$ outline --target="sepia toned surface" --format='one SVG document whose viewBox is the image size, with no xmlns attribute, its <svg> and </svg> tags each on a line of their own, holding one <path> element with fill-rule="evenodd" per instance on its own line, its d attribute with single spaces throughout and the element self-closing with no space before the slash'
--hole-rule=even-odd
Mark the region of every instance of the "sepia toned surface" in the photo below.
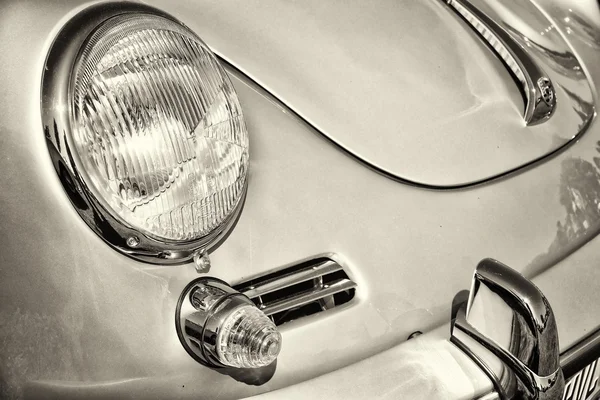
<svg viewBox="0 0 600 400">
<path fill-rule="evenodd" d="M 554 307 L 562 350 L 598 326 L 598 239 L 594 239 L 600 227 L 598 149 L 600 130 L 595 122 L 582 138 L 555 156 L 501 180 L 461 190 L 435 191 L 401 184 L 371 170 L 298 119 L 289 110 L 229 69 L 246 117 L 251 145 L 248 195 L 240 219 L 229 238 L 211 254 L 211 275 L 234 284 L 316 255 L 335 253 L 358 286 L 355 300 L 346 307 L 282 327 L 283 345 L 272 380 L 256 387 L 198 365 L 183 349 L 174 330 L 175 305 L 182 290 L 197 274 L 192 265 L 154 266 L 134 261 L 112 250 L 88 228 L 72 207 L 51 164 L 41 126 L 39 96 L 44 57 L 60 25 L 82 5 L 74 1 L 14 1 L 2 3 L 0 34 L 4 49 L 0 54 L 0 171 L 0 235 L 3 245 L 0 255 L 0 397 L 109 398 L 121 397 L 160 398 L 170 397 L 226 399 L 248 397 L 307 381 L 293 396 L 318 397 L 322 392 L 342 397 L 369 393 L 400 397 L 400 393 L 446 398 L 484 394 L 491 387 L 464 355 L 448 345 L 450 310 L 453 296 L 467 288 L 478 260 L 492 256 L 534 280 Z M 216 38 L 201 21 L 201 15 L 232 15 L 233 4 L 156 3 L 177 17 L 211 44 Z M 596 83 L 599 79 L 597 47 L 584 23 L 573 29 L 572 43 Z M 510 89 L 502 66 L 491 56 L 481 63 L 496 64 L 493 85 Z M 255 51 L 268 53 L 270 46 L 248 27 L 247 34 Z M 338 391 L 324 392 L 328 376 L 336 383 L 352 381 Z M 426 332 L 416 345 L 406 339 L 415 331 Z M 425 347 L 449 362 L 445 365 L 426 355 Z M 563 18 L 564 7 L 556 3 L 553 14 Z M 458 375 L 444 375 L 440 366 L 446 365 Z M 352 70 L 352 79 L 367 79 L 357 70 Z M 337 96 L 339 105 L 348 98 L 342 90 Z M 519 111 L 511 109 L 511 118 L 521 121 Z M 412 17 L 398 13 L 398 22 Z M 332 43 L 314 41 L 329 49 Z M 299 56 L 290 52 L 288 62 Z M 516 94 L 506 94 L 516 103 Z"/>
</svg>

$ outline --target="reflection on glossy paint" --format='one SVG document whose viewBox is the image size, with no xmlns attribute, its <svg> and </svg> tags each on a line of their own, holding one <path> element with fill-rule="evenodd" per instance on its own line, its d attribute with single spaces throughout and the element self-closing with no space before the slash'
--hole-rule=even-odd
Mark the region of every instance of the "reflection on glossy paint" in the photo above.
<svg viewBox="0 0 600 400">
<path fill-rule="evenodd" d="M 569 9 L 569 15 L 563 18 L 564 26 L 564 30 L 567 34 L 576 36 L 590 47 L 596 48 L 600 48 L 600 32 L 582 16 L 572 12 L 572 9 Z"/>
<path fill-rule="evenodd" d="M 600 226 L 600 157 L 593 157 L 594 164 L 583 159 L 570 157 L 561 162 L 561 175 L 559 193 L 560 204 L 564 207 L 566 214 L 564 219 L 556 222 L 557 233 L 547 252 L 535 258 L 524 271 L 528 274 L 536 275 L 566 257 L 586 242 L 594 237 L 594 233 Z M 600 141 L 598 143 L 598 152 L 600 152 Z"/>
</svg>

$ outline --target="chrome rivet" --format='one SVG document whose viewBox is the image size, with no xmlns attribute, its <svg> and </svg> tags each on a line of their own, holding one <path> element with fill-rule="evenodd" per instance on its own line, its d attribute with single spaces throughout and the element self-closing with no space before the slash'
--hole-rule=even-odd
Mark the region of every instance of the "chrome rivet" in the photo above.
<svg viewBox="0 0 600 400">
<path fill-rule="evenodd" d="M 205 249 L 194 252 L 193 259 L 194 263 L 197 273 L 207 273 L 210 271 L 211 265 L 210 259 L 208 254 Z"/>
<path fill-rule="evenodd" d="M 134 248 L 140 245 L 140 240 L 138 237 L 134 236 L 131 236 L 127 238 L 126 243 L 129 247 Z"/>
</svg>

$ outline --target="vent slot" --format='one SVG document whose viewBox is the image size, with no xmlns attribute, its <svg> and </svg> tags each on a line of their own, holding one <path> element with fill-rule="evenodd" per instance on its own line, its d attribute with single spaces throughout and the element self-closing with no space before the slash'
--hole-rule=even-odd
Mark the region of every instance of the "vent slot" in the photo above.
<svg viewBox="0 0 600 400">
<path fill-rule="evenodd" d="M 353 299 L 355 294 L 356 283 L 352 281 L 338 263 L 328 258 L 319 258 L 279 271 L 238 284 L 235 289 L 246 295 L 278 325 L 310 315 L 328 310 L 346 303 Z"/>
</svg>

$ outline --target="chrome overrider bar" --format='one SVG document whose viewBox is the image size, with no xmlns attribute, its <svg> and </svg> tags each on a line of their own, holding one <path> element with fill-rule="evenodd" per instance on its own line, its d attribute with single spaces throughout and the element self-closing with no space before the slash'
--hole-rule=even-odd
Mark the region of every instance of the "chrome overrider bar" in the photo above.
<svg viewBox="0 0 600 400">
<path fill-rule="evenodd" d="M 558 332 L 553 312 L 546 298 L 534 284 L 514 270 L 499 262 L 491 259 L 483 259 L 476 268 L 468 300 L 457 312 L 452 325 L 451 341 L 467 354 L 490 378 L 500 399 L 562 399 L 565 386 L 565 380 L 560 366 Z"/>
</svg>

